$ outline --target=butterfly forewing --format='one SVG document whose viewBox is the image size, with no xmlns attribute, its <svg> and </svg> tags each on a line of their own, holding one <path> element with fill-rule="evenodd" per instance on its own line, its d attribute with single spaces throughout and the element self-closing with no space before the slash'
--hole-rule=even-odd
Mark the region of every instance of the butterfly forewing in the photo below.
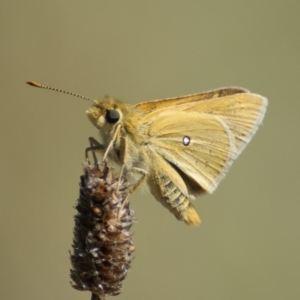
<svg viewBox="0 0 300 300">
<path fill-rule="evenodd" d="M 248 93 L 231 95 L 217 99 L 212 99 L 196 103 L 187 103 L 180 106 L 182 110 L 196 112 L 203 112 L 220 117 L 228 126 L 232 132 L 235 138 L 235 145 L 237 149 L 236 154 L 239 154 L 250 140 L 257 130 L 262 120 L 266 110 L 267 104 L 267 99 L 259 95 Z"/>
<path fill-rule="evenodd" d="M 263 117 L 266 107 L 266 99 L 258 95 L 247 93 L 230 95 L 225 97 L 177 105 L 174 111 L 174 107 L 157 110 L 150 113 L 143 118 L 144 123 L 150 124 L 148 133 L 149 139 L 149 149 L 158 153 L 167 161 L 174 165 L 190 178 L 197 182 L 200 187 L 208 192 L 213 192 L 225 174 L 228 168 L 249 141 L 257 129 Z"/>
</svg>

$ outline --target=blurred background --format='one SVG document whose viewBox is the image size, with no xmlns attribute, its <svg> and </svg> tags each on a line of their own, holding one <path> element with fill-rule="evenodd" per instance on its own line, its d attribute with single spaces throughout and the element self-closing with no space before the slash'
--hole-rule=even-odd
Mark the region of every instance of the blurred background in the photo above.
<svg viewBox="0 0 300 300">
<path fill-rule="evenodd" d="M 75 291 L 69 284 L 69 252 L 72 243 L 74 207 L 79 191 L 79 177 L 82 173 L 82 163 L 89 136 L 97 137 L 97 131 L 90 123 L 85 114 L 89 102 L 61 94 L 30 87 L 24 83 L 30 79 L 97 99 L 109 94 L 130 103 L 194 93 L 225 86 L 242 86 L 269 98 L 269 106 L 264 123 L 253 140 L 233 166 L 214 194 L 200 198 L 195 203 L 202 219 L 202 226 L 192 229 L 179 222 L 149 195 L 139 191 L 130 199 L 138 221 L 133 227 L 136 256 L 122 292 L 116 299 L 173 299 L 231 299 L 300 299 L 300 262 L 299 143 L 300 111 L 299 86 L 300 68 L 299 1 L 165 1 L 77 1 L 35 1 L 1 1 L 0 83 L 1 129 L 0 166 L 1 170 L 0 253 L 0 299 L 9 300 L 20 299 L 41 300 L 59 299 L 90 300 L 90 293 Z"/>
</svg>

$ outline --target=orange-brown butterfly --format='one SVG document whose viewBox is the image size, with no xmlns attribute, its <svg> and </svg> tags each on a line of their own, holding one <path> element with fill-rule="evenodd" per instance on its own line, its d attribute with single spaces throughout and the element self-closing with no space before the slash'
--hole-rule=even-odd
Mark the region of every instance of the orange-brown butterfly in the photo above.
<svg viewBox="0 0 300 300">
<path fill-rule="evenodd" d="M 181 97 L 164 99 L 140 103 L 132 106 L 110 97 L 97 101 L 68 92 L 52 88 L 29 80 L 28 84 L 38 87 L 59 91 L 93 101 L 93 106 L 86 111 L 90 121 L 99 129 L 102 144 L 98 144 L 93 140 L 97 147 L 105 149 L 104 160 L 109 156 L 121 165 L 121 174 L 131 172 L 138 172 L 142 174 L 135 187 L 144 180 L 148 183 L 151 192 L 157 200 L 170 210 L 177 218 L 189 225 L 196 225 L 200 224 L 200 218 L 190 200 L 194 199 L 196 194 L 206 193 L 212 193 L 225 175 L 229 167 L 250 141 L 264 118 L 268 102 L 266 98 L 242 88 L 229 87 Z"/>
</svg>

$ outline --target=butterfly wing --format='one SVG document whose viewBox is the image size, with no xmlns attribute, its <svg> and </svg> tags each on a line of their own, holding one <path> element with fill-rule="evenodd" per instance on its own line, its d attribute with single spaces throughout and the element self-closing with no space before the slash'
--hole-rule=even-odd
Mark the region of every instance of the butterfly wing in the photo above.
<svg viewBox="0 0 300 300">
<path fill-rule="evenodd" d="M 266 109 L 267 103 L 266 98 L 258 95 L 247 93 L 242 93 L 207 100 L 183 103 L 175 107 L 156 110 L 146 115 L 143 119 L 143 123 L 148 124 L 148 133 L 149 139 L 148 143 L 149 151 L 154 151 L 198 184 L 201 188 L 210 193 L 212 193 L 226 173 L 227 169 L 240 153 L 253 136 L 262 120 Z"/>
<path fill-rule="evenodd" d="M 229 165 L 233 158 L 235 153 L 234 140 L 232 133 L 226 124 L 216 116 L 192 112 L 176 111 L 165 111 L 160 113 L 152 124 L 148 133 L 150 137 L 148 146 L 150 151 L 157 153 L 161 156 L 168 162 L 180 170 L 195 181 L 202 188 L 206 191 L 212 192 L 218 183 L 218 179 L 224 172 L 224 168 Z"/>
<path fill-rule="evenodd" d="M 248 93 L 231 95 L 217 99 L 212 99 L 196 103 L 186 103 L 181 105 L 180 108 L 183 111 L 204 113 L 217 116 L 223 120 L 228 126 L 234 137 L 236 150 L 235 158 L 241 153 L 244 148 L 250 141 L 253 136 L 256 132 L 264 117 L 268 103 L 268 99 L 260 95 Z"/>
<path fill-rule="evenodd" d="M 246 89 L 237 87 L 229 87 L 225 88 L 221 88 L 201 93 L 188 95 L 179 97 L 161 99 L 144 102 L 134 105 L 133 108 L 141 111 L 147 114 L 153 111 L 161 109 L 169 108 L 173 108 L 179 105 L 187 103 L 199 103 L 199 101 L 218 98 L 236 94 L 245 93 L 250 92 Z"/>
</svg>

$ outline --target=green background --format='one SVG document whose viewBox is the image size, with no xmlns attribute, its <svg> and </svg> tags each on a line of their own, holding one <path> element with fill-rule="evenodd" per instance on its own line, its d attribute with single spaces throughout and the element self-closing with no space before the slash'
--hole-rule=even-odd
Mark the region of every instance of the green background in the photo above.
<svg viewBox="0 0 300 300">
<path fill-rule="evenodd" d="M 34 89 L 24 84 L 30 79 L 95 98 L 108 94 L 132 103 L 160 98 L 185 95 L 224 86 L 242 86 L 269 98 L 269 106 L 264 123 L 251 143 L 233 166 L 214 194 L 200 198 L 195 203 L 202 219 L 202 226 L 192 229 L 179 222 L 149 195 L 144 191 L 137 192 L 131 200 L 138 222 L 133 227 L 136 255 L 122 294 L 115 299 L 173 299 L 231 299 L 300 299 L 300 253 L 299 150 L 300 106 L 299 91 L 300 65 L 300 1 L 77 1 L 13 1 L 3 0 L 0 11 L 1 115 L 0 182 L 1 186 L 0 235 L 0 299 L 11 300 L 90 299 L 90 293 L 73 290 L 69 283 L 69 251 L 72 241 L 74 207 L 77 197 L 82 163 L 89 136 L 97 137 L 97 131 L 89 122 L 85 114 L 89 102 L 49 91 Z"/>
</svg>

